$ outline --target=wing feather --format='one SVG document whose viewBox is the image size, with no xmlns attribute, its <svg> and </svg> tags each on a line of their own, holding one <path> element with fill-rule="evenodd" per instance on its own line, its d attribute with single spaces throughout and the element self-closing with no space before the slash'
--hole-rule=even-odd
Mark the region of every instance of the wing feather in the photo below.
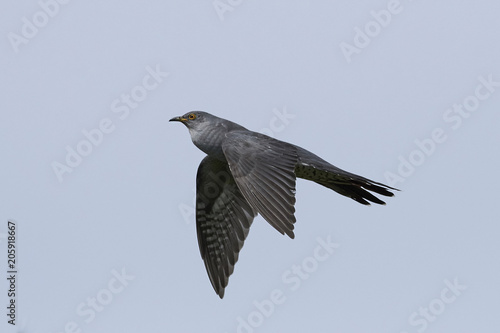
<svg viewBox="0 0 500 333">
<path fill-rule="evenodd" d="M 297 155 L 295 146 L 274 139 L 267 136 L 252 132 L 235 131 L 227 134 L 222 146 L 226 158 L 233 176 L 242 194 L 252 207 L 268 222 L 281 233 L 294 238 L 293 230 L 295 221 L 295 189 L 296 179 L 294 171 L 297 160 Z"/>
<path fill-rule="evenodd" d="M 252 222 L 257 213 L 249 204 L 240 191 L 233 178 L 226 162 L 215 159 L 208 156 L 199 164 L 197 177 L 196 214 L 197 233 L 200 252 L 212 285 L 216 293 L 222 298 L 230 276 L 233 272 L 240 251 L 248 234 Z"/>
</svg>

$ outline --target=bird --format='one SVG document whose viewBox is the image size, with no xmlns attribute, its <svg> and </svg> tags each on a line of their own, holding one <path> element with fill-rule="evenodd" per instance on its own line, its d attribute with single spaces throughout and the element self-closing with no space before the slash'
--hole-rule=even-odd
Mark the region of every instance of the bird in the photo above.
<svg viewBox="0 0 500 333">
<path fill-rule="evenodd" d="M 229 280 L 254 218 L 259 214 L 273 227 L 282 234 L 294 238 L 296 179 L 300 178 L 315 182 L 364 205 L 372 203 L 384 205 L 386 204 L 369 191 L 391 198 L 397 189 L 343 170 L 331 164 L 318 156 L 303 148 L 248 129 L 238 124 L 203 111 L 192 111 L 183 115 L 172 118 L 170 122 L 180 122 L 188 128 L 193 144 L 206 154 L 198 167 L 196 179 L 195 219 L 199 249 L 210 281 L 217 295 L 222 299 Z"/>
</svg>

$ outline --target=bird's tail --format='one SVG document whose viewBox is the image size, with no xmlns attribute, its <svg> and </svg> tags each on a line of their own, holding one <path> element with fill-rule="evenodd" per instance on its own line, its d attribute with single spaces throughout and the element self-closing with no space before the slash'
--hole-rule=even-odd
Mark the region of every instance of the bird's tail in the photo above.
<svg viewBox="0 0 500 333">
<path fill-rule="evenodd" d="M 384 196 L 391 197 L 395 195 L 388 190 L 398 190 L 396 189 L 374 181 L 355 175 L 357 178 L 350 177 L 342 181 L 332 179 L 327 181 L 315 181 L 315 182 L 333 190 L 362 204 L 366 205 L 370 205 L 370 202 L 378 204 L 385 205 L 385 202 L 381 200 L 371 193 L 369 191 L 377 193 Z M 337 177 L 338 174 L 333 174 Z"/>
<path fill-rule="evenodd" d="M 302 148 L 297 147 L 298 157 L 298 162 L 295 168 L 295 173 L 297 177 L 313 181 L 319 184 L 331 189 L 364 205 L 370 205 L 370 202 L 382 205 L 386 203 L 368 191 L 370 191 L 384 196 L 391 197 L 395 195 L 390 191 L 398 191 L 398 189 L 382 184 L 352 173 L 348 172 L 336 167 L 322 159 L 316 155 Z"/>
</svg>

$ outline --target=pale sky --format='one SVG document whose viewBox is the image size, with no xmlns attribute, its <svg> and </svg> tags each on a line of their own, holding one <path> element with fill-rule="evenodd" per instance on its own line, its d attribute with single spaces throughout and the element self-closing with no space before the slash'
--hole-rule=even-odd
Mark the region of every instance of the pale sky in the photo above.
<svg viewBox="0 0 500 333">
<path fill-rule="evenodd" d="M 7 278 L 7 221 L 16 221 L 16 297 L 8 297 L 9 281 L 0 282 L 1 332 L 88 332 L 384 332 L 484 332 L 500 326 L 499 214 L 496 206 L 499 164 L 500 46 L 498 42 L 500 4 L 496 1 L 326 1 L 319 3 L 311 1 L 118 1 L 94 2 L 44 0 L 2 3 L 1 18 L 1 152 L 0 269 Z M 195 173 L 204 154 L 193 145 L 185 127 L 167 120 L 191 110 L 202 110 L 306 148 L 340 168 L 401 189 L 385 206 L 366 207 L 312 182 L 297 181 L 295 240 L 281 235 L 260 217 L 256 217 L 222 300 L 214 293 L 199 253 L 194 216 Z M 16 301 L 15 327 L 7 322 L 10 300 Z"/>
</svg>

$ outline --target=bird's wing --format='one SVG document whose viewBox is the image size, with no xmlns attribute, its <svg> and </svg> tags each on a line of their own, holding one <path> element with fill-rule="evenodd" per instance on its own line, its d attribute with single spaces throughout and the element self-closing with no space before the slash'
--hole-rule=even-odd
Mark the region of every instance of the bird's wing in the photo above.
<svg viewBox="0 0 500 333">
<path fill-rule="evenodd" d="M 196 220 L 198 241 L 201 255 L 214 290 L 222 298 L 224 294 L 224 289 L 227 285 L 229 276 L 233 273 L 234 266 L 238 259 L 238 255 L 248 234 L 252 221 L 257 214 L 241 194 L 229 169 L 227 163 L 207 156 L 199 165 L 196 184 L 197 189 L 196 200 Z"/>
<path fill-rule="evenodd" d="M 258 213 L 276 229 L 281 233 L 294 238 L 293 232 L 295 219 L 294 212 L 296 179 L 294 169 L 297 162 L 297 155 L 295 146 L 274 139 L 267 136 L 252 132 L 235 131 L 227 134 L 222 147 L 233 176 L 241 192 L 245 198 Z"/>
</svg>

